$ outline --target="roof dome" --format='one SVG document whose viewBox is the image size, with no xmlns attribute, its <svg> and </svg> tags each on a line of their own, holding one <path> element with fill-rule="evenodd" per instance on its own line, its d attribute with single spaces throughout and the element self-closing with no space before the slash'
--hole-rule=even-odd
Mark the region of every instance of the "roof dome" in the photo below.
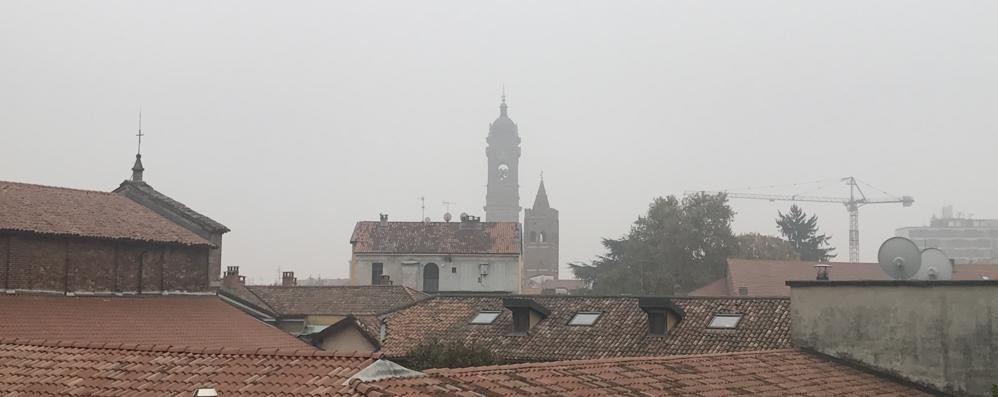
<svg viewBox="0 0 998 397">
<path fill-rule="evenodd" d="M 505 101 L 505 96 L 503 96 L 500 106 L 500 115 L 490 126 L 490 135 L 505 134 L 517 135 L 517 126 L 513 120 L 508 116 L 507 109 L 507 105 Z"/>
</svg>

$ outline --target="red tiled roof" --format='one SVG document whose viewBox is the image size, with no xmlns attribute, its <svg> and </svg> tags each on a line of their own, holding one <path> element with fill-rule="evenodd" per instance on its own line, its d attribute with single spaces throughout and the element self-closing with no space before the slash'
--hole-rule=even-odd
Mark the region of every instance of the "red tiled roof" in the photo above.
<svg viewBox="0 0 998 397">
<path fill-rule="evenodd" d="M 625 358 L 524 364 L 501 366 L 427 370 L 427 376 L 388 379 L 364 383 L 356 382 L 352 384 L 355 396 L 435 396 L 444 395 L 467 396 L 507 396 L 530 395 L 561 396 L 725 396 L 742 395 L 773 396 L 834 396 L 855 395 L 898 396 L 930 396 L 927 392 L 825 358 L 791 349 L 781 350 L 688 356 Z"/>
<path fill-rule="evenodd" d="M 188 245 L 212 245 L 209 241 L 172 222 L 126 197 L 111 193 L 0 181 L 0 230 L 56 235 L 169 243 Z"/>
<path fill-rule="evenodd" d="M 274 286 L 246 286 L 246 288 L 278 316 L 319 315 L 380 314 L 427 298 L 428 294 L 400 285 L 374 285 L 370 286 L 296 286 L 292 287 Z"/>
<path fill-rule="evenodd" d="M 790 348 L 790 301 L 785 298 L 672 298 L 672 302 L 684 310 L 686 317 L 664 337 L 648 335 L 648 316 L 639 306 L 638 297 L 541 296 L 525 296 L 550 311 L 549 316 L 535 325 L 526 336 L 510 335 L 512 328 L 512 313 L 503 307 L 503 296 L 437 296 L 383 316 L 387 324 L 387 335 L 381 346 L 385 356 L 403 359 L 413 347 L 432 338 L 455 340 L 487 348 L 501 358 L 513 361 L 541 361 L 614 357 L 692 354 Z M 716 313 L 735 313 L 744 315 L 736 330 L 708 329 L 707 325 Z M 577 312 L 594 311 L 603 313 L 593 326 L 571 326 L 567 324 Z M 492 325 L 472 325 L 468 323 L 480 310 L 499 310 L 501 314 Z"/>
<path fill-rule="evenodd" d="M 14 338 L 71 342 L 117 343 L 205 348 L 272 348 L 311 349 L 315 348 L 276 328 L 259 321 L 214 296 L 145 296 L 115 297 L 105 296 L 71 297 L 37 294 L 0 295 L 0 338 Z"/>
<path fill-rule="evenodd" d="M 729 259 L 726 285 L 725 289 L 717 289 L 716 282 L 691 292 L 690 296 L 739 296 L 739 288 L 746 288 L 747 296 L 790 296 L 790 290 L 785 281 L 814 280 L 816 273 L 814 266 L 818 262 L 794 261 Z M 865 263 L 831 262 L 830 280 L 852 281 L 857 280 L 890 280 L 877 263 Z M 958 264 L 954 266 L 953 280 L 972 280 L 987 277 L 998 280 L 998 265 L 982 264 Z"/>
<path fill-rule="evenodd" d="M 375 361 L 377 355 L 335 353 L 312 350 L 244 349 L 187 349 L 164 346 L 142 346 L 119 344 L 54 343 L 22 340 L 0 339 L 0 393 L 10 396 L 96 395 L 105 396 L 190 396 L 198 388 L 215 388 L 220 396 L 295 396 L 330 395 L 347 391 L 343 384 L 348 378 Z"/>
<path fill-rule="evenodd" d="M 350 241 L 353 246 L 353 252 L 358 253 L 438 254 L 517 254 L 521 253 L 520 226 L 518 222 L 482 222 L 470 227 L 462 227 L 462 222 L 389 222 L 385 225 L 375 221 L 363 221 L 357 223 Z"/>
</svg>

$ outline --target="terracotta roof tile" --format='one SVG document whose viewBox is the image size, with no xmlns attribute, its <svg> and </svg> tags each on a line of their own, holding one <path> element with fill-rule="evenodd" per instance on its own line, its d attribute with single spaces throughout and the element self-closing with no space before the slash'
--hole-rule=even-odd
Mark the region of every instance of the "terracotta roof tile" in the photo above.
<svg viewBox="0 0 998 397">
<path fill-rule="evenodd" d="M 384 225 L 375 221 L 363 221 L 357 223 L 350 241 L 355 253 L 445 254 L 519 254 L 521 250 L 521 232 L 519 222 L 482 222 L 477 224 L 478 228 L 463 228 L 461 222 L 388 222 Z"/>
<path fill-rule="evenodd" d="M 581 361 L 569 361 L 455 369 L 428 370 L 426 376 L 389 379 L 352 385 L 355 396 L 372 396 L 374 392 L 400 396 L 469 395 L 482 396 L 507 396 L 530 395 L 559 396 L 726 396 L 757 395 L 765 396 L 864 395 L 891 396 L 929 396 L 924 391 L 814 355 L 791 349 L 688 356 L 624 358 Z"/>
<path fill-rule="evenodd" d="M 140 182 L 129 180 L 125 180 L 114 192 L 119 193 L 125 191 L 129 187 L 133 188 L 142 193 L 147 197 L 166 207 L 170 208 L 177 213 L 194 222 L 210 230 L 223 233 L 230 231 L 230 229 L 218 222 L 202 214 L 197 212 L 183 204 L 161 193 L 145 182 Z M 127 197 L 132 192 L 126 192 Z"/>
<path fill-rule="evenodd" d="M 387 357 L 404 358 L 413 347 L 432 338 L 451 339 L 486 347 L 502 358 L 514 361 L 541 361 L 614 357 L 691 354 L 789 348 L 790 344 L 790 301 L 785 298 L 672 298 L 672 302 L 684 310 L 686 317 L 664 337 L 648 335 L 647 315 L 638 305 L 638 297 L 534 296 L 522 296 L 536 302 L 550 311 L 550 315 L 535 325 L 526 336 L 509 335 L 512 328 L 512 313 L 503 307 L 503 296 L 437 296 L 386 315 L 387 333 L 381 349 Z M 716 313 L 735 313 L 744 315 L 734 330 L 708 329 L 707 325 Z M 602 313 L 593 326 L 569 326 L 568 322 L 577 312 L 594 311 Z M 497 310 L 502 312 L 492 325 L 471 325 L 468 321 L 482 310 Z"/>
<path fill-rule="evenodd" d="M 214 387 L 220 396 L 298 396 L 349 393 L 343 383 L 351 376 L 375 361 L 378 355 L 346 355 L 324 352 L 282 350 L 262 352 L 247 352 L 236 354 L 193 351 L 160 351 L 144 348 L 116 349 L 15 342 L 0 339 L 0 390 L 8 396 L 30 396 L 83 395 L 122 396 L 167 395 L 188 396 L 199 387 Z"/>
<path fill-rule="evenodd" d="M 0 181 L 0 230 L 56 235 L 169 243 L 188 245 L 212 245 L 209 241 L 123 196 L 111 193 Z"/>
<path fill-rule="evenodd" d="M 380 314 L 427 298 L 428 294 L 400 285 L 378 285 L 374 286 L 295 286 L 291 287 L 275 286 L 246 286 L 245 288 L 279 316 L 318 315 Z"/>
<path fill-rule="evenodd" d="M 0 295 L 0 338 L 15 338 L 57 341 L 65 343 L 82 342 L 94 343 L 101 346 L 105 344 L 158 346 L 165 350 L 175 346 L 206 348 L 273 348 L 314 349 L 313 347 L 278 329 L 257 320 L 214 296 L 100 296 L 70 297 L 40 294 Z"/>
</svg>

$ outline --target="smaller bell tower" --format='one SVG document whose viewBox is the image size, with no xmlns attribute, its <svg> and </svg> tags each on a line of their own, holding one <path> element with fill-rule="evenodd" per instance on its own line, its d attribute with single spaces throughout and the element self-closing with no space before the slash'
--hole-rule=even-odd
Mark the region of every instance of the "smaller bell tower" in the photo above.
<svg viewBox="0 0 998 397">
<path fill-rule="evenodd" d="M 548 276 L 558 280 L 559 264 L 559 211 L 550 206 L 542 176 L 533 207 L 525 210 L 524 221 L 524 263 L 523 276 L 525 285 L 528 279 L 539 276 Z"/>
</svg>

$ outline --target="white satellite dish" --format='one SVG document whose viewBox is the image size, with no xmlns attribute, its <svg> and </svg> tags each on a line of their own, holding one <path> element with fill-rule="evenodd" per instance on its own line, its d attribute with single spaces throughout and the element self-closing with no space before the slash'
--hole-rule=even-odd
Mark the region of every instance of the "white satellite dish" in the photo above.
<svg viewBox="0 0 998 397">
<path fill-rule="evenodd" d="M 922 254 L 916 244 L 907 238 L 899 237 L 892 237 L 884 242 L 880 247 L 878 253 L 878 261 L 883 271 L 891 277 L 898 280 L 905 280 L 910 279 L 920 270 L 922 263 Z"/>
<path fill-rule="evenodd" d="M 920 280 L 952 280 L 953 266 L 948 256 L 942 250 L 935 248 L 927 248 L 922 251 L 921 256 L 922 266 L 913 278 Z"/>
</svg>

